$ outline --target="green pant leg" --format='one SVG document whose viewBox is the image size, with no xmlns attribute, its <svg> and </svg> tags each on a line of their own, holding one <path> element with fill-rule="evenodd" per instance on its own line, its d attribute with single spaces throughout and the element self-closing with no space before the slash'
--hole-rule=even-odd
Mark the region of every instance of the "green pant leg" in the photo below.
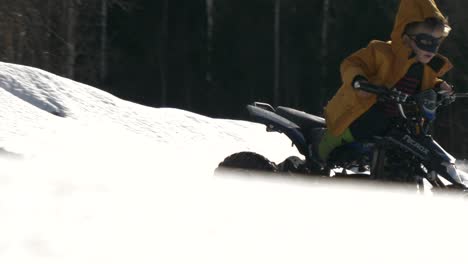
<svg viewBox="0 0 468 264">
<path fill-rule="evenodd" d="M 332 135 L 327 131 L 326 131 L 321 139 L 319 144 L 318 149 L 319 158 L 324 161 L 328 158 L 329 154 L 336 148 L 346 143 L 350 143 L 354 141 L 354 139 L 349 128 L 347 128 L 342 134 L 338 136 L 334 136 Z"/>
</svg>

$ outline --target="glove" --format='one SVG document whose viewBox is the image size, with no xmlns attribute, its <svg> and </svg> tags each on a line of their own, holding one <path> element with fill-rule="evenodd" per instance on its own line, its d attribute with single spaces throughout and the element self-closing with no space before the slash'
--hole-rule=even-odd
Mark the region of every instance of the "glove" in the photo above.
<svg viewBox="0 0 468 264">
<path fill-rule="evenodd" d="M 352 83 L 352 87 L 355 89 L 359 89 L 358 84 L 360 82 L 368 82 L 368 79 L 365 77 L 361 75 L 357 75 L 353 80 Z"/>
<path fill-rule="evenodd" d="M 453 93 L 454 92 L 449 92 L 445 90 L 441 90 L 437 92 L 438 98 L 438 100 L 442 106 L 446 106 L 454 102 L 456 98 L 452 95 Z"/>
<path fill-rule="evenodd" d="M 454 86 L 444 81 L 440 83 L 434 89 L 438 92 L 446 92 L 450 95 L 452 95 L 454 92 Z"/>
</svg>

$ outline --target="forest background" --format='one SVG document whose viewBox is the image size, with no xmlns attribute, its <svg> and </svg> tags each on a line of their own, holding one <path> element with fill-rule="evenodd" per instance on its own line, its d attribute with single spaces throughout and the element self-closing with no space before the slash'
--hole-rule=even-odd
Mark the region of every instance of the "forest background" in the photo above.
<svg viewBox="0 0 468 264">
<path fill-rule="evenodd" d="M 340 85 L 339 65 L 344 58 L 374 39 L 389 40 L 399 0 L 140 0 L 0 0 L 0 60 L 37 67 L 99 88 L 127 100 L 154 107 L 175 107 L 214 117 L 240 119 L 246 119 L 245 105 L 254 101 L 260 101 L 297 108 L 315 114 L 321 114 L 326 103 L 334 94 Z M 468 38 L 467 18 L 468 0 L 436 0 L 439 7 L 448 18 L 453 29 L 451 34 L 442 46 L 440 52 L 451 59 L 456 68 L 444 77 L 460 92 L 468 92 L 467 56 Z M 458 157 L 468 158 L 468 129 L 468 100 L 461 99 L 440 113 L 434 134 L 441 144 Z"/>
</svg>

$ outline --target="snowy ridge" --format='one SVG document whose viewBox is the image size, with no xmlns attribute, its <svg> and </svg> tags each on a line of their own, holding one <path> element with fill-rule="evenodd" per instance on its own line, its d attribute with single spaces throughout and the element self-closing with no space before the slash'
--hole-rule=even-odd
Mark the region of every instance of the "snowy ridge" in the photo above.
<svg viewBox="0 0 468 264">
<path fill-rule="evenodd" d="M 283 144 L 283 157 L 285 152 L 293 154 L 297 153 L 284 136 L 276 134 L 266 134 L 263 126 L 243 121 L 217 120 L 182 110 L 169 108 L 157 109 L 143 106 L 120 99 L 112 95 L 92 87 L 37 69 L 18 65 L 2 63 L 0 67 L 0 95 L 0 103 L 5 107 L 0 109 L 1 125 L 4 130 L 2 135 L 9 135 L 8 142 L 0 142 L 0 147 L 15 148 L 9 144 L 13 137 L 31 135 L 36 142 L 36 136 L 41 133 L 47 135 L 58 133 L 64 129 L 79 129 L 75 126 L 93 129 L 92 133 L 102 131 L 115 131 L 116 134 L 124 137 L 138 135 L 153 142 L 175 144 L 186 147 L 198 143 L 211 147 L 220 149 L 221 144 L 227 148 L 251 150 L 258 146 L 261 152 L 265 152 L 265 146 L 271 146 L 270 142 L 275 142 L 275 148 Z M 253 141 L 251 135 L 258 135 Z M 104 139 L 109 136 L 104 133 Z M 24 127 L 28 131 L 21 131 Z"/>
<path fill-rule="evenodd" d="M 466 201 L 450 197 L 428 197 L 415 195 L 413 190 L 402 192 L 392 189 L 370 189 L 360 186 L 337 185 L 288 176 L 272 178 L 260 175 L 241 177 L 235 175 L 213 176 L 213 170 L 224 157 L 236 151 L 251 150 L 262 154 L 277 162 L 290 155 L 299 155 L 285 136 L 275 133 L 266 133 L 263 126 L 243 121 L 219 120 L 177 109 L 156 109 L 128 102 L 92 87 L 65 79 L 38 69 L 0 62 L 0 263 L 94 264 L 115 263 L 352 263 L 459 263 L 467 249 L 464 239 L 468 233 L 465 226 L 468 220 Z"/>
</svg>

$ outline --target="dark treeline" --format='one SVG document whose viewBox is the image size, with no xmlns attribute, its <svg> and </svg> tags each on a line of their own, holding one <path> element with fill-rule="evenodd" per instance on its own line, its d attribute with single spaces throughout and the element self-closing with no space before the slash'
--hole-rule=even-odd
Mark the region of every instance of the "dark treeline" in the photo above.
<svg viewBox="0 0 468 264">
<path fill-rule="evenodd" d="M 122 98 L 155 107 L 177 107 L 215 117 L 244 118 L 244 105 L 253 101 L 262 101 L 299 108 L 319 115 L 324 106 L 340 85 L 339 66 L 341 60 L 373 39 L 389 40 L 399 0 L 354 1 L 348 0 L 90 0 L 0 0 L 0 58 L 4 61 L 30 65 L 98 87 Z M 461 0 L 437 0 L 439 7 L 449 18 L 454 31 L 443 45 L 441 52 L 452 59 L 456 67 L 446 78 L 463 92 L 468 85 L 468 77 L 465 73 L 468 37 L 463 9 L 468 11 L 468 2 Z M 448 111 L 447 118 L 453 120 L 458 112 Z"/>
</svg>

